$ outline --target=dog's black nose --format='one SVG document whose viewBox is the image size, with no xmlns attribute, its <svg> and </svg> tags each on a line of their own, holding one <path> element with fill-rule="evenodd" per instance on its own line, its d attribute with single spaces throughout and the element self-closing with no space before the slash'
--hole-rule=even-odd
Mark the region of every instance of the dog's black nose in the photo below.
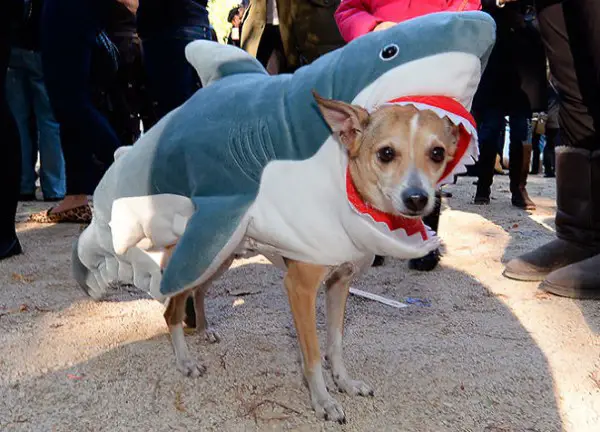
<svg viewBox="0 0 600 432">
<path fill-rule="evenodd" d="M 428 196 L 425 191 L 417 188 L 409 188 L 403 192 L 402 197 L 404 203 L 408 210 L 415 212 L 419 212 L 423 210 L 426 206 L 428 202 Z"/>
</svg>

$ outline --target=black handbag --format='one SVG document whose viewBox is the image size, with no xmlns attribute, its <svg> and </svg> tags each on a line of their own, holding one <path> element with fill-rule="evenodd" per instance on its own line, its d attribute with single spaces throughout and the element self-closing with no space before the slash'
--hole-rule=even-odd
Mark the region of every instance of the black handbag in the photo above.
<svg viewBox="0 0 600 432">
<path fill-rule="evenodd" d="M 105 31 L 100 31 L 96 37 L 91 56 L 91 81 L 94 86 L 105 87 L 111 84 L 115 80 L 117 72 L 119 68 L 119 52 L 117 47 L 108 36 Z"/>
</svg>

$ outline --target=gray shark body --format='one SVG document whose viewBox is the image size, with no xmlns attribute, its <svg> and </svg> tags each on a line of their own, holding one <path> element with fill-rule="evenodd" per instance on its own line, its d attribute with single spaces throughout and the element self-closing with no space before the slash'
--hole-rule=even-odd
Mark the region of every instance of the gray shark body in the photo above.
<svg viewBox="0 0 600 432">
<path fill-rule="evenodd" d="M 248 249 L 328 265 L 337 265 L 377 253 L 407 258 L 421 255 L 435 247 L 435 243 L 399 246 L 379 237 L 377 229 L 369 235 L 363 218 L 353 219 L 344 192 L 345 153 L 321 116 L 310 91 L 315 90 L 323 97 L 358 104 L 370 110 L 392 99 L 410 95 L 445 95 L 469 107 L 494 41 L 495 27 L 492 19 L 482 12 L 434 14 L 406 22 L 387 30 L 366 35 L 290 75 L 270 76 L 256 60 L 237 48 L 204 41 L 192 42 L 185 52 L 206 86 L 180 107 L 166 116 L 133 146 L 116 158 L 94 193 L 94 219 L 74 247 L 75 276 L 84 289 L 94 297 L 100 297 L 110 283 L 117 281 L 132 283 L 159 298 L 171 296 L 209 279 L 226 259 L 244 246 Z M 164 274 L 152 256 L 169 245 L 177 245 Z"/>
</svg>

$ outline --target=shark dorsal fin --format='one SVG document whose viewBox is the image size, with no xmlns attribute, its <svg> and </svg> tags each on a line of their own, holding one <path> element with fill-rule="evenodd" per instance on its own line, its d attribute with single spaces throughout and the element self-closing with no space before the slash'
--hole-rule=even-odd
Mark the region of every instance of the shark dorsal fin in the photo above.
<svg viewBox="0 0 600 432">
<path fill-rule="evenodd" d="M 203 40 L 197 40 L 188 44 L 185 49 L 186 60 L 194 67 L 198 74 L 204 87 L 205 87 L 218 80 L 227 76 L 239 74 L 261 74 L 268 75 L 267 71 L 256 59 L 246 52 L 241 49 L 231 45 L 226 45 L 215 42 Z"/>
</svg>

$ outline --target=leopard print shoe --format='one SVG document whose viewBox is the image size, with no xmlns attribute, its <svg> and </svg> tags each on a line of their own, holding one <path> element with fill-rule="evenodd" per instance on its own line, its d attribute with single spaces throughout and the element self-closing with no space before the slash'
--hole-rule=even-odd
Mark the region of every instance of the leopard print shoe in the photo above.
<svg viewBox="0 0 600 432">
<path fill-rule="evenodd" d="M 48 210 L 32 214 L 29 218 L 28 222 L 45 223 L 70 223 L 89 224 L 92 219 L 92 210 L 90 205 L 86 204 L 74 208 L 56 213 L 51 213 L 53 208 L 48 209 Z"/>
</svg>

